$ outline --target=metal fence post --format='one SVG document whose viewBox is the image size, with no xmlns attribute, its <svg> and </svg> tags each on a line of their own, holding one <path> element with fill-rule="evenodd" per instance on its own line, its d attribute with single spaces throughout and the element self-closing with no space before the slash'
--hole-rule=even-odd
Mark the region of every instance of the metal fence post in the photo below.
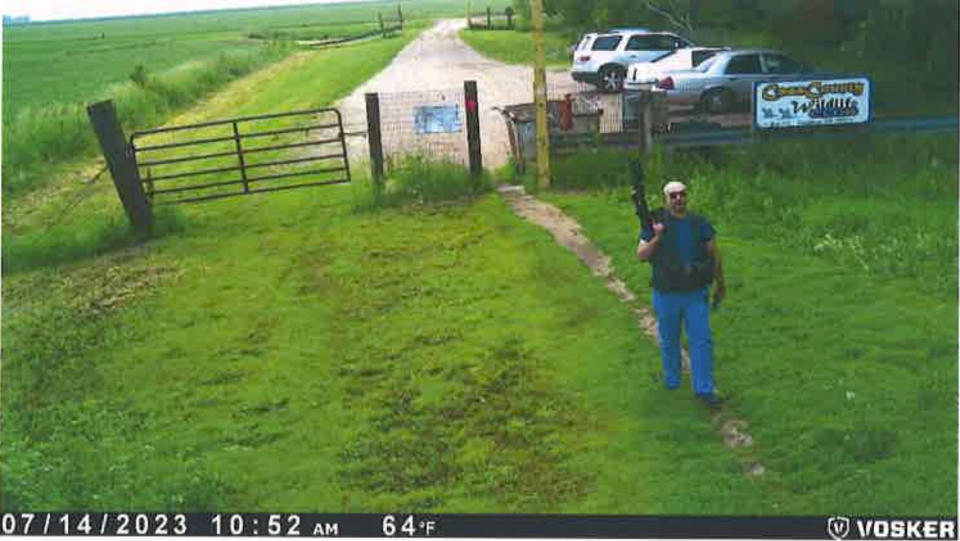
<svg viewBox="0 0 960 541">
<path fill-rule="evenodd" d="M 490 30 L 492 29 L 492 24 L 491 9 L 489 5 L 488 5 L 486 9 L 487 23 L 487 29 Z"/>
<path fill-rule="evenodd" d="M 382 15 L 379 11 L 378 14 L 378 18 L 380 30 L 382 37 L 386 38 L 387 36 L 383 19 Z"/>
<path fill-rule="evenodd" d="M 148 238 L 152 230 L 153 222 L 152 211 L 144 193 L 136 163 L 132 153 L 132 148 L 127 144 L 125 135 L 117 119 L 114 104 L 109 100 L 88 105 L 87 112 L 110 171 L 117 191 L 134 231 L 140 240 Z"/>
<path fill-rule="evenodd" d="M 475 80 L 464 81 L 464 86 L 467 132 L 467 140 L 470 172 L 474 177 L 478 177 L 482 172 L 482 164 L 481 141 L 478 110 L 479 110 L 477 84 Z"/>
<path fill-rule="evenodd" d="M 403 26 L 403 16 L 401 6 L 398 1 L 397 8 L 397 13 L 399 22 L 399 26 L 402 32 Z"/>
<path fill-rule="evenodd" d="M 382 190 L 383 184 L 383 157 L 381 136 L 379 98 L 377 93 L 365 93 L 366 107 L 368 142 L 369 152 L 371 164 L 371 172 L 375 193 L 378 197 Z"/>
</svg>

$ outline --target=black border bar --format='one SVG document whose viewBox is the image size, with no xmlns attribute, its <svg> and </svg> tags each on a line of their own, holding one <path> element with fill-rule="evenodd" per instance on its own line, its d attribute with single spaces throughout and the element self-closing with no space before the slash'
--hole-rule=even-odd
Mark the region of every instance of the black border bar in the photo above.
<svg viewBox="0 0 960 541">
<path fill-rule="evenodd" d="M 426 513 L 358 514 L 280 513 L 160 513 L 71 511 L 67 512 L 0 512 L 0 535 L 106 536 L 233 537 L 361 537 L 396 538 L 429 537 L 452 538 L 648 538 L 671 539 L 691 538 L 716 539 L 957 539 L 957 517 L 842 517 L 800 516 L 796 517 L 688 516 L 445 514 Z M 867 536 L 860 535 L 867 520 L 874 525 L 883 521 L 885 530 L 867 529 Z M 909 522 L 911 529 L 904 529 Z"/>
</svg>

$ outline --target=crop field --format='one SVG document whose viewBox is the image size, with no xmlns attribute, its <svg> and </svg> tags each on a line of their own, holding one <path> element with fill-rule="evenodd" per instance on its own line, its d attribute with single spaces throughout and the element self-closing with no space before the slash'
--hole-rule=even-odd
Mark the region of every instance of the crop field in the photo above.
<svg viewBox="0 0 960 541">
<path fill-rule="evenodd" d="M 382 13 L 386 22 L 396 19 L 396 2 L 369 2 L 371 3 L 300 6 L 127 18 L 103 19 L 89 21 L 40 23 L 27 26 L 8 26 L 3 31 L 3 111 L 5 120 L 14 118 L 23 107 L 41 107 L 53 102 L 89 102 L 105 96 L 110 85 L 126 82 L 136 65 L 142 65 L 150 72 L 158 73 L 188 62 L 213 57 L 222 52 L 248 49 L 258 45 L 260 41 L 247 38 L 252 33 L 268 35 L 275 30 L 287 33 L 305 27 L 312 33 L 336 35 L 350 34 L 361 28 L 368 29 L 377 24 L 377 14 Z M 461 12 L 458 3 L 439 0 L 417 0 L 402 4 L 405 19 L 413 20 L 447 15 L 456 16 Z"/>
</svg>

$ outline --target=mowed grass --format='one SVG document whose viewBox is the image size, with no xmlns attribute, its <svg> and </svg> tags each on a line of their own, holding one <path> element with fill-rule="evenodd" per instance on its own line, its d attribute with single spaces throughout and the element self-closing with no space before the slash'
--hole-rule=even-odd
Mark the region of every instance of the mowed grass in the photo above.
<svg viewBox="0 0 960 541">
<path fill-rule="evenodd" d="M 760 460 L 790 499 L 793 513 L 828 514 L 841 507 L 851 514 L 953 514 L 956 508 L 957 398 L 956 230 L 956 138 L 889 136 L 870 143 L 835 142 L 829 151 L 811 143 L 750 150 L 740 156 L 721 153 L 712 165 L 688 154 L 664 153 L 648 164 L 647 201 L 659 207 L 659 179 L 666 175 L 686 178 L 692 192 L 691 207 L 713 219 L 724 260 L 728 298 L 712 316 L 718 386 L 732 397 L 728 407 L 750 422 Z M 541 195 L 581 221 L 587 235 L 612 256 L 617 273 L 649 303 L 649 266 L 635 261 L 636 223 L 626 187 L 582 192 L 546 192 Z M 853 160 L 862 151 L 875 157 L 871 163 Z M 773 163 L 779 167 L 777 176 L 769 173 Z"/>
<path fill-rule="evenodd" d="M 656 352 L 615 299 L 544 233 L 518 221 L 491 195 L 474 202 L 398 209 L 372 214 L 351 212 L 352 191 L 334 188 L 218 203 L 184 211 L 189 222 L 184 233 L 84 264 L 14 276 L 5 281 L 7 347 L 12 351 L 4 367 L 5 457 L 4 508 L 269 509 L 336 511 L 436 510 L 453 511 L 673 512 L 748 512 L 771 511 L 772 505 L 713 434 L 706 413 L 686 395 L 664 395 L 650 376 Z M 39 287 L 49 293 L 43 301 L 32 295 Z"/>
<path fill-rule="evenodd" d="M 707 413 L 686 394 L 664 394 L 655 382 L 656 350 L 613 296 L 545 233 L 519 220 L 493 195 L 430 205 L 408 205 L 376 212 L 356 211 L 354 189 L 334 186 L 176 208 L 166 216 L 167 234 L 142 246 L 98 245 L 100 255 L 71 261 L 45 260 L 26 243 L 3 259 L 32 261 L 4 277 L 3 470 L 2 509 L 127 509 L 373 511 L 396 509 L 474 512 L 763 513 L 790 508 L 773 486 L 745 478 L 738 457 L 727 452 L 712 430 Z M 337 97 L 365 78 L 403 45 L 389 40 L 346 50 L 297 55 L 240 81 L 176 121 L 218 118 L 227 108 L 249 113 L 322 105 Z M 63 226 L 87 227 L 117 219 L 118 204 L 100 206 L 116 196 L 105 190 L 70 214 Z M 332 70 L 332 63 L 362 51 L 363 70 Z M 263 99 L 250 101 L 251 88 Z"/>
<path fill-rule="evenodd" d="M 470 46 L 485 56 L 498 61 L 511 64 L 532 64 L 534 47 L 532 31 L 528 30 L 478 30 L 464 29 L 459 32 L 459 37 Z M 553 67 L 568 67 L 571 61 L 570 56 L 567 52 L 567 48 L 577 40 L 564 33 L 544 31 L 544 50 L 546 65 Z"/>
</svg>

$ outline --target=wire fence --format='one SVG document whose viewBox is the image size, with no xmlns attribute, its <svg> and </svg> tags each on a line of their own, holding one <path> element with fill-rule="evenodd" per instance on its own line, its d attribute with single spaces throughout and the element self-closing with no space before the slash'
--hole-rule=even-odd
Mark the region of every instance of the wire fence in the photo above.
<svg viewBox="0 0 960 541">
<path fill-rule="evenodd" d="M 384 156 L 389 164 L 410 155 L 428 156 L 464 165 L 469 164 L 466 138 L 465 97 L 463 88 L 457 89 L 391 93 L 379 93 L 381 134 Z"/>
</svg>

